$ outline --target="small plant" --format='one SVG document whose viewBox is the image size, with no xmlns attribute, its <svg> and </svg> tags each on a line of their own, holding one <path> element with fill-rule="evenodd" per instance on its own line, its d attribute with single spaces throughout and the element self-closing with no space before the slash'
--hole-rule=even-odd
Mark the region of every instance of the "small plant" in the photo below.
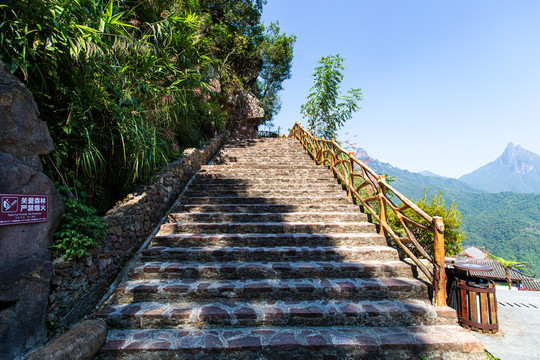
<svg viewBox="0 0 540 360">
<path fill-rule="evenodd" d="M 84 198 L 72 198 L 62 195 L 65 205 L 65 212 L 62 216 L 60 227 L 58 231 L 54 234 L 54 243 L 52 247 L 58 255 L 65 259 L 76 259 L 90 255 L 88 249 L 98 244 L 98 242 L 104 238 L 106 233 L 105 224 L 97 214 L 97 210 L 84 204 Z M 60 187 L 60 191 L 71 191 L 71 189 Z"/>
<path fill-rule="evenodd" d="M 504 258 L 496 256 L 492 254 L 490 256 L 494 259 L 498 261 L 503 267 L 505 272 L 505 276 L 507 281 L 509 290 L 511 290 L 512 286 L 512 278 L 511 278 L 509 270 L 512 269 L 519 269 L 528 272 L 526 268 L 525 270 L 524 268 L 527 264 L 525 262 L 506 260 Z"/>
<path fill-rule="evenodd" d="M 491 354 L 486 350 L 484 350 L 484 353 L 486 357 L 485 360 L 500 360 L 500 359 L 496 357 Z"/>
</svg>

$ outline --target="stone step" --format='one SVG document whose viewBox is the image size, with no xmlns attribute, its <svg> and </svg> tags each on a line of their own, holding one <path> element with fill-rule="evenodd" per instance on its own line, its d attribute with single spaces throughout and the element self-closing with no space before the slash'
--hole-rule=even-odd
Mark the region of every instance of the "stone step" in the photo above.
<svg viewBox="0 0 540 360">
<path fill-rule="evenodd" d="M 356 212 L 293 212 L 271 213 L 222 213 L 210 212 L 184 213 L 174 212 L 169 214 L 168 219 L 172 222 L 263 222 L 359 222 L 368 220 L 367 214 Z"/>
<path fill-rule="evenodd" d="M 246 213 L 256 214 L 269 213 L 317 213 L 350 212 L 359 212 L 359 206 L 352 204 L 326 205 L 316 204 L 215 204 L 206 204 L 192 205 L 180 204 L 171 209 L 172 213 L 235 213 L 239 214 Z"/>
<path fill-rule="evenodd" d="M 218 223 L 186 222 L 182 223 L 166 223 L 160 226 L 159 234 L 187 233 L 198 234 L 253 233 L 267 233 L 271 234 L 282 233 L 362 233 L 372 233 L 376 231 L 375 225 L 368 222 L 265 222 L 239 223 L 222 222 Z"/>
<path fill-rule="evenodd" d="M 217 174 L 208 174 L 198 173 L 193 180 L 192 184 L 197 184 L 202 183 L 210 185 L 229 184 L 282 184 L 286 185 L 291 184 L 310 184 L 314 186 L 323 183 L 327 183 L 331 182 L 337 185 L 337 180 L 330 174 L 326 173 L 322 175 L 312 174 L 312 177 L 299 177 L 283 176 L 277 175 L 270 178 L 259 178 L 255 177 L 241 178 L 231 175 L 215 173 Z"/>
<path fill-rule="evenodd" d="M 210 166 L 220 165 L 246 167 L 252 166 L 259 167 L 263 165 L 280 166 L 286 166 L 290 168 L 297 168 L 298 166 L 309 167 L 313 168 L 316 165 L 308 155 L 301 157 L 295 156 L 275 158 L 269 157 L 266 158 L 261 156 L 257 157 L 243 157 L 231 155 L 219 155 Z"/>
<path fill-rule="evenodd" d="M 342 194 L 344 194 L 342 186 L 336 182 L 329 181 L 322 183 L 315 183 L 315 184 L 307 182 L 301 183 L 292 182 L 285 185 L 282 183 L 275 183 L 267 184 L 269 183 L 247 184 L 243 183 L 233 184 L 210 184 L 192 183 L 188 186 L 190 191 L 200 191 L 202 192 L 215 190 L 226 191 L 244 191 L 248 190 L 253 191 L 282 191 L 285 187 L 289 190 L 303 191 L 320 190 L 333 190 L 338 191 Z"/>
<path fill-rule="evenodd" d="M 247 151 L 242 149 L 240 150 L 229 149 L 223 150 L 216 156 L 216 159 L 225 158 L 225 159 L 229 158 L 233 160 L 242 159 L 250 159 L 256 162 L 260 159 L 264 161 L 281 161 L 288 160 L 292 163 L 299 161 L 304 161 L 309 160 L 313 161 L 311 157 L 308 153 L 304 152 L 300 152 L 294 148 L 289 148 L 278 154 L 274 153 L 267 150 L 251 150 Z"/>
<path fill-rule="evenodd" d="M 282 172 L 288 172 L 292 171 L 298 173 L 313 172 L 322 174 L 331 172 L 329 170 L 319 166 L 313 165 L 305 165 L 299 164 L 294 166 L 288 165 L 264 164 L 247 164 L 245 165 L 234 163 L 229 164 L 219 165 L 211 165 L 204 169 L 200 169 L 202 173 L 207 172 L 232 172 L 237 173 L 260 172 L 273 172 L 277 173 Z"/>
<path fill-rule="evenodd" d="M 256 186 L 261 185 L 270 185 L 274 186 L 278 185 L 287 186 L 296 184 L 299 185 L 307 185 L 316 186 L 328 184 L 338 184 L 336 179 L 329 179 L 328 176 L 307 178 L 276 177 L 269 179 L 250 178 L 246 179 L 232 178 L 213 178 L 210 176 L 205 176 L 198 174 L 193 180 L 190 186 L 195 185 L 219 186 L 234 185 Z"/>
<path fill-rule="evenodd" d="M 247 153 L 252 152 L 256 152 L 263 151 L 267 154 L 274 154 L 277 156 L 285 152 L 293 150 L 301 153 L 305 152 L 302 147 L 299 143 L 285 143 L 281 142 L 277 144 L 268 143 L 266 144 L 262 143 L 254 145 L 255 144 L 227 144 L 222 147 L 221 151 L 239 151 Z"/>
<path fill-rule="evenodd" d="M 337 246 L 343 245 L 354 246 L 383 246 L 387 244 L 386 238 L 381 235 L 371 233 L 319 234 L 306 233 L 288 234 L 196 234 L 177 233 L 168 235 L 162 234 L 158 234 L 152 239 L 151 246 L 177 247 L 180 246 L 188 247 L 205 246 L 240 246 L 244 247 L 251 246 L 255 247 L 264 246 Z"/>
<path fill-rule="evenodd" d="M 310 300 L 315 299 L 326 300 L 330 299 L 363 300 L 394 299 L 427 299 L 427 286 L 418 280 L 407 278 L 310 278 L 306 279 L 220 280 L 194 280 L 190 279 L 180 280 L 139 280 L 127 281 L 119 285 L 115 290 L 115 303 L 127 303 L 145 301 L 164 302 L 195 301 L 225 299 L 241 299 L 245 301 L 258 299 L 271 300 Z"/>
<path fill-rule="evenodd" d="M 186 327 L 206 328 L 225 327 L 300 326 L 318 327 L 323 326 L 401 326 L 442 324 L 453 325 L 455 321 L 455 311 L 447 311 L 442 314 L 425 301 L 405 301 L 384 299 L 377 301 L 366 300 L 358 301 L 334 300 L 286 301 L 216 302 L 184 303 L 168 303 L 144 302 L 132 304 L 108 305 L 96 313 L 96 317 L 104 319 L 110 327 L 125 328 L 169 328 Z"/>
<path fill-rule="evenodd" d="M 288 164 L 268 163 L 248 162 L 242 163 L 232 163 L 225 165 L 202 165 L 200 171 L 208 171 L 206 170 L 221 171 L 219 170 L 227 171 L 236 170 L 241 171 L 245 171 L 253 169 L 258 170 L 293 170 L 295 171 L 300 170 L 315 171 L 322 170 L 326 170 L 326 169 L 313 163 L 314 162 L 301 164 L 296 163 Z"/>
<path fill-rule="evenodd" d="M 337 278 L 350 277 L 354 278 L 369 277 L 400 277 L 405 278 L 412 277 L 411 266 L 401 261 L 359 261 L 355 262 L 333 261 L 326 261 L 308 262 L 304 261 L 292 262 L 254 262 L 250 259 L 246 262 L 235 262 L 203 263 L 199 262 L 195 259 L 189 259 L 189 262 L 171 262 L 160 258 L 159 261 L 137 263 L 130 270 L 130 280 L 157 279 L 180 280 L 185 279 L 260 279 L 269 278 L 273 279 L 286 278 L 305 278 L 314 277 Z"/>
<path fill-rule="evenodd" d="M 289 176 L 293 178 L 317 176 L 328 176 L 329 178 L 333 178 L 333 173 L 328 169 L 320 167 L 313 169 L 306 169 L 276 168 L 263 168 L 259 169 L 253 168 L 244 168 L 240 169 L 235 167 L 223 166 L 212 166 L 205 169 L 201 169 L 199 173 L 203 175 L 208 174 L 218 174 L 222 176 L 226 176 L 230 178 L 234 177 L 243 179 L 247 177 L 270 178 L 277 176 Z"/>
<path fill-rule="evenodd" d="M 256 147 L 250 146 L 239 146 L 231 145 L 233 146 L 226 145 L 219 151 L 224 152 L 237 152 L 242 154 L 257 153 L 261 152 L 267 155 L 271 154 L 272 155 L 278 157 L 283 154 L 290 152 L 294 152 L 296 154 L 303 154 L 307 152 L 303 149 L 301 145 L 297 144 L 279 144 L 279 148 L 276 148 L 275 145 L 263 146 L 265 145 L 260 145 Z"/>
<path fill-rule="evenodd" d="M 397 250 L 387 246 L 366 246 L 362 247 L 340 246 L 312 247 L 282 247 L 196 247 L 192 248 L 180 247 L 151 247 L 144 250 L 142 254 L 142 259 L 146 261 L 158 259 L 162 260 L 211 262 L 234 261 L 274 262 L 279 261 L 341 261 L 398 260 L 398 254 Z"/>
<path fill-rule="evenodd" d="M 308 197 L 347 197 L 347 193 L 339 188 L 339 190 L 333 189 L 323 189 L 313 188 L 308 190 L 288 189 L 276 190 L 278 189 L 260 190 L 243 189 L 239 190 L 193 190 L 189 187 L 184 194 L 185 197 L 191 197 L 203 195 L 216 198 L 219 197 L 229 197 L 233 196 L 248 197 L 289 197 L 297 195 L 300 195 Z"/>
<path fill-rule="evenodd" d="M 206 196 L 184 196 L 180 198 L 179 204 L 199 204 L 286 204 L 296 205 L 313 204 L 325 205 L 328 204 L 332 205 L 343 204 L 353 204 L 352 199 L 345 196 L 336 197 L 332 196 L 307 197 L 303 196 L 285 196 L 253 197 L 231 196 L 214 197 Z"/>
<path fill-rule="evenodd" d="M 266 153 L 259 153 L 255 156 L 247 154 L 240 152 L 228 151 L 222 152 L 216 156 L 216 161 L 221 160 L 232 162 L 255 162 L 259 163 L 264 162 L 278 163 L 289 164 L 295 164 L 301 162 L 306 163 L 311 165 L 314 163 L 312 158 L 306 153 L 302 154 L 298 153 L 293 150 L 288 154 L 284 154 L 278 157 L 270 155 Z M 216 162 L 212 163 L 215 164 Z"/>
<path fill-rule="evenodd" d="M 301 144 L 292 142 L 278 142 L 274 143 L 263 143 L 255 144 L 257 146 L 253 146 L 254 144 L 235 144 L 233 143 L 224 145 L 220 151 L 230 151 L 228 150 L 237 151 L 249 152 L 254 151 L 264 151 L 268 154 L 269 153 L 276 154 L 276 156 L 284 152 L 291 150 L 295 150 L 299 152 L 304 152 Z"/>
<path fill-rule="evenodd" d="M 483 360 L 485 356 L 481 342 L 466 330 L 456 325 L 433 325 L 429 326 L 368 327 L 299 327 L 287 328 L 273 327 L 201 329 L 197 328 L 163 329 L 110 330 L 100 355 L 105 359 L 139 359 L 143 357 L 156 360 L 177 358 L 188 359 L 207 359 L 220 358 L 254 360 L 259 359 L 310 359 L 314 360 L 343 359 L 425 359 Z"/>
</svg>

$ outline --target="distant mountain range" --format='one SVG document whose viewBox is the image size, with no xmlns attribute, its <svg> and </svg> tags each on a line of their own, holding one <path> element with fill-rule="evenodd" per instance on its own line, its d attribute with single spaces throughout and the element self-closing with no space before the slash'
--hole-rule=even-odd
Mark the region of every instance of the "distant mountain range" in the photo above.
<svg viewBox="0 0 540 360">
<path fill-rule="evenodd" d="M 421 173 L 415 173 L 395 167 L 388 163 L 385 163 L 373 158 L 369 157 L 367 151 L 358 147 L 354 153 L 357 158 L 365 163 L 377 173 L 390 175 L 393 179 L 391 185 L 404 195 L 410 198 L 417 200 L 423 196 L 426 186 L 431 194 L 437 194 L 441 191 L 445 192 L 452 191 L 478 193 L 483 192 L 472 187 L 456 179 L 440 176 L 426 170 Z"/>
<path fill-rule="evenodd" d="M 524 149 L 520 146 L 509 143 L 503 154 L 494 161 L 487 164 L 474 171 L 459 178 L 459 180 L 474 188 L 492 193 L 502 192 L 507 191 L 521 193 L 540 193 L 540 156 L 534 153 Z"/>
<path fill-rule="evenodd" d="M 366 163 L 374 170 L 382 174 L 388 174 L 396 177 L 396 186 L 409 196 L 416 196 L 423 194 L 423 190 L 426 186 L 435 192 L 453 190 L 461 191 L 494 193 L 505 192 L 528 193 L 540 193 L 540 156 L 517 145 L 509 143 L 503 154 L 493 161 L 468 174 L 456 179 L 441 176 L 427 170 L 417 173 L 410 172 L 369 157 L 368 153 L 363 148 L 357 148 L 355 152 L 356 157 Z"/>
<path fill-rule="evenodd" d="M 366 151 L 360 148 L 355 151 L 355 156 L 378 173 L 389 175 L 395 179 L 391 185 L 405 196 L 415 201 L 423 198 L 426 187 L 428 188 L 428 199 L 441 192 L 448 205 L 453 201 L 463 216 L 462 227 L 466 234 L 463 246 L 483 246 L 492 253 L 508 260 L 526 261 L 532 266 L 530 271 L 540 277 L 540 185 L 538 155 L 509 143 L 505 151 L 498 159 L 459 179 L 446 178 L 427 171 L 416 173 L 401 169 L 369 157 Z M 466 184 L 463 180 L 478 179 L 476 182 L 470 181 Z M 521 193 L 527 189 L 531 189 L 530 193 Z M 480 184 L 491 184 L 481 188 Z"/>
</svg>

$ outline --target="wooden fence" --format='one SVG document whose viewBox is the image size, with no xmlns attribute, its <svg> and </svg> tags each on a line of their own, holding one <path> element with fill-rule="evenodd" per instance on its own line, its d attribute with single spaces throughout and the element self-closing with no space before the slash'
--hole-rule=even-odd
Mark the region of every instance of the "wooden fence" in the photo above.
<svg viewBox="0 0 540 360">
<path fill-rule="evenodd" d="M 334 139 L 329 140 L 317 138 L 309 133 L 300 124 L 296 123 L 289 134 L 289 138 L 297 138 L 318 164 L 328 166 L 347 189 L 348 195 L 363 206 L 379 224 L 381 234 L 391 238 L 414 262 L 425 275 L 433 285 L 434 295 L 434 305 L 439 306 L 446 306 L 446 284 L 444 238 L 444 225 L 442 217 L 432 217 L 388 184 L 384 175 L 379 175 L 366 165 L 354 157 L 352 152 L 348 153 L 337 144 Z M 432 232 L 434 253 L 432 257 L 418 241 L 412 229 L 414 227 Z M 388 222 L 388 209 L 393 212 L 399 221 L 401 229 L 394 231 Z M 423 223 L 414 220 L 404 214 L 407 209 L 414 211 L 423 219 Z M 430 262 L 433 270 L 431 270 L 417 257 L 412 249 Z M 391 200 L 393 196 L 402 203 L 398 206 Z"/>
</svg>

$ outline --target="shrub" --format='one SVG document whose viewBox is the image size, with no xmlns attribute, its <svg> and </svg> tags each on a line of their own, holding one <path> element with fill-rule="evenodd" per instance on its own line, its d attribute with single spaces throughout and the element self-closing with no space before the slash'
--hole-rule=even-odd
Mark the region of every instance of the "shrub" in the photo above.
<svg viewBox="0 0 540 360">
<path fill-rule="evenodd" d="M 88 250 L 104 239 L 106 233 L 105 224 L 102 219 L 97 215 L 97 210 L 84 204 L 84 200 L 79 198 L 71 198 L 62 194 L 65 205 L 65 212 L 62 216 L 59 229 L 54 235 L 54 242 L 52 247 L 56 253 L 65 259 L 77 259 L 91 255 Z M 59 187 L 62 191 L 66 188 Z"/>
<path fill-rule="evenodd" d="M 461 244 L 466 234 L 461 230 L 462 214 L 457 210 L 454 200 L 448 208 L 442 196 L 442 192 L 434 196 L 430 203 L 428 199 L 428 191 L 426 187 L 423 199 L 415 202 L 417 206 L 429 215 L 433 217 L 438 216 L 443 218 L 445 228 L 444 232 L 445 244 L 445 252 L 446 256 L 455 255 L 462 251 Z M 411 230 L 419 242 L 429 254 L 433 256 L 433 234 L 431 231 L 422 229 L 417 227 L 411 226 Z M 389 211 L 389 224 L 396 233 L 404 236 L 404 232 L 399 221 L 393 212 Z M 426 224 L 426 221 L 419 215 L 410 209 L 406 209 L 403 213 L 410 218 L 420 223 Z"/>
</svg>

